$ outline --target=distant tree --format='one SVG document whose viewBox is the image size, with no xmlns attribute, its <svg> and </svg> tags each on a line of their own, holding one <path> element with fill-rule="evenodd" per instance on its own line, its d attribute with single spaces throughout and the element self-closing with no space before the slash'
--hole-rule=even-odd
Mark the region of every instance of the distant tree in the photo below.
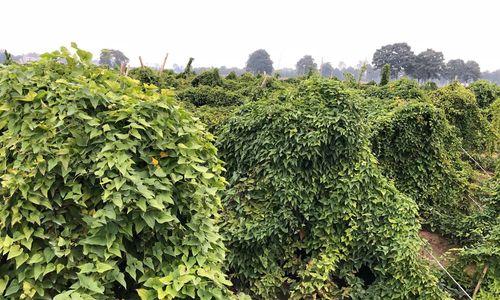
<svg viewBox="0 0 500 300">
<path fill-rule="evenodd" d="M 120 67 L 122 63 L 126 64 L 130 61 L 129 60 L 120 50 L 110 49 L 102 49 L 100 55 L 99 64 L 102 65 L 106 65 L 110 67 L 111 68 L 115 68 Z"/>
<path fill-rule="evenodd" d="M 393 78 L 397 78 L 402 73 L 408 73 L 411 68 L 412 68 L 415 57 L 415 55 L 407 43 L 396 43 L 394 44 L 386 45 L 376 50 L 373 56 L 372 63 L 376 69 L 380 70 L 387 64 L 389 64 L 391 68 L 391 74 Z"/>
<path fill-rule="evenodd" d="M 343 80 L 344 78 L 345 68 L 343 69 L 339 67 L 340 68 L 335 68 L 334 70 L 333 77 L 339 79 L 339 80 Z"/>
<path fill-rule="evenodd" d="M 465 66 L 465 62 L 461 59 L 454 59 L 447 62 L 445 69 L 444 76 L 447 80 L 451 81 L 456 80 L 463 81 L 463 79 L 465 72 L 466 67 Z"/>
<path fill-rule="evenodd" d="M 238 76 L 244 73 L 245 71 L 246 70 L 235 67 L 227 67 L 223 66 L 219 68 L 219 74 L 224 77 L 230 74 L 230 73 L 234 73 L 237 77 Z M 195 72 L 198 73 L 200 72 Z"/>
<path fill-rule="evenodd" d="M 420 53 L 416 56 L 412 70 L 409 75 L 414 77 L 421 81 L 427 81 L 433 79 L 438 79 L 444 75 L 445 66 L 444 61 L 444 57 L 442 52 L 435 51 L 431 49 L 427 49 L 427 50 Z"/>
<path fill-rule="evenodd" d="M 385 64 L 383 67 L 381 74 L 380 85 L 381 86 L 387 85 L 389 83 L 391 74 L 391 68 L 389 64 Z"/>
<path fill-rule="evenodd" d="M 183 72 L 184 71 L 184 67 L 178 64 L 174 63 L 172 69 L 175 72 L 173 73 L 179 74 Z"/>
<path fill-rule="evenodd" d="M 261 74 L 265 73 L 268 74 L 272 74 L 273 70 L 273 62 L 270 58 L 270 56 L 265 49 L 259 49 L 250 54 L 246 64 L 246 70 L 254 74 Z"/>
<path fill-rule="evenodd" d="M 371 64 L 367 64 L 367 68 L 366 73 L 365 80 L 369 82 L 370 81 L 379 81 L 380 79 L 380 70 L 375 69 Z"/>
<path fill-rule="evenodd" d="M 500 85 L 500 69 L 495 71 L 489 72 L 491 71 L 486 71 L 481 74 L 481 78 L 488 80 L 497 84 Z"/>
<path fill-rule="evenodd" d="M 334 69 L 331 64 L 332 63 L 326 62 L 328 63 L 323 63 L 320 68 L 321 72 L 321 76 L 326 77 L 333 77 Z"/>
<path fill-rule="evenodd" d="M 292 78 L 297 77 L 297 74 L 295 69 L 293 68 L 284 68 L 274 71 L 277 73 L 279 73 L 281 78 Z"/>
<path fill-rule="evenodd" d="M 296 64 L 296 68 L 298 76 L 302 76 L 308 74 L 313 71 L 317 71 L 317 65 L 311 55 L 306 55 L 300 59 Z"/>
<path fill-rule="evenodd" d="M 355 77 L 357 77 L 359 72 L 359 70 L 351 66 L 349 66 L 347 67 L 342 70 L 343 72 L 344 78 L 345 76 L 345 74 L 348 73 L 354 76 Z"/>
<path fill-rule="evenodd" d="M 474 61 L 468 61 L 465 63 L 464 82 L 469 83 L 475 81 L 479 79 L 481 75 L 480 67 L 478 63 Z"/>
<path fill-rule="evenodd" d="M 364 75 L 364 74 L 367 70 L 367 63 L 366 62 L 362 63 L 359 67 L 358 76 L 358 85 L 360 85 L 362 78 Z"/>
</svg>

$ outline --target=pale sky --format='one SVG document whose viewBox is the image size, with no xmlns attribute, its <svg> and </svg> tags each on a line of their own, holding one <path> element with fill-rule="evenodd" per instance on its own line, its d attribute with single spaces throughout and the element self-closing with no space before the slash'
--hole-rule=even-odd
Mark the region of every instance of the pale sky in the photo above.
<svg viewBox="0 0 500 300">
<path fill-rule="evenodd" d="M 306 1 L 238 0 L 192 0 L 164 1 L 142 0 L 138 1 L 122 0 L 2 0 L 0 4 L 0 48 L 5 48 L 15 54 L 52 51 L 63 45 L 68 46 L 73 40 L 82 48 L 93 52 L 96 58 L 101 48 L 119 49 L 129 57 L 132 65 L 138 65 L 138 55 L 148 64 L 160 63 L 165 53 L 169 52 L 168 67 L 175 63 L 185 65 L 190 56 L 195 57 L 194 66 L 232 66 L 243 67 L 250 52 L 263 47 L 269 52 L 276 68 L 293 67 L 298 59 L 306 54 L 312 55 L 317 63 L 329 61 L 336 67 L 341 61 L 354 66 L 363 59 L 370 62 L 374 51 L 383 45 L 396 42 L 407 42 L 416 53 L 429 48 L 443 52 L 446 60 L 458 58 L 477 61 L 483 71 L 500 69 L 500 0 L 354 0 L 329 1 L 311 0 Z"/>
</svg>

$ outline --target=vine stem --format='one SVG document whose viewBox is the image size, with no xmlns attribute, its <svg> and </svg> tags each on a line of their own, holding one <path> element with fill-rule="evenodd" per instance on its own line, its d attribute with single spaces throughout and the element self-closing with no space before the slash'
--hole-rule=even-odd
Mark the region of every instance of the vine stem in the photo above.
<svg viewBox="0 0 500 300">
<path fill-rule="evenodd" d="M 468 199 L 472 201 L 481 211 L 483 211 L 483 207 L 474 200 L 471 196 L 467 195 L 466 195 Z"/>
<path fill-rule="evenodd" d="M 473 299 L 462 287 L 454 278 L 439 261 L 440 260 L 437 260 L 431 252 L 424 248 L 424 249 L 435 261 L 440 267 L 452 280 L 458 287 L 466 296 L 468 299 L 473 300 Z"/>
</svg>

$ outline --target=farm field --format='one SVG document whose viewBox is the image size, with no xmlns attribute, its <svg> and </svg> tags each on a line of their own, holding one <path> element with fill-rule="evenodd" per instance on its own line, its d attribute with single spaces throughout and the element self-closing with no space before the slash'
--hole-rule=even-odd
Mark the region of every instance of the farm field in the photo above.
<svg viewBox="0 0 500 300">
<path fill-rule="evenodd" d="M 215 68 L 193 71 L 191 59 L 182 72 L 146 67 L 127 68 L 125 64 L 95 64 L 90 53 L 74 45 L 41 55 L 40 60 L 22 63 L 7 59 L 0 66 L 0 299 L 430 299 L 500 299 L 500 85 L 483 79 L 445 80 L 438 85 L 418 72 L 416 80 L 398 73 L 388 63 L 380 63 L 380 80 L 363 81 L 367 66 L 360 67 L 358 77 L 346 73 L 341 79 L 312 65 L 305 56 L 297 68 L 297 76 L 287 77 L 261 69 L 223 75 Z"/>
</svg>

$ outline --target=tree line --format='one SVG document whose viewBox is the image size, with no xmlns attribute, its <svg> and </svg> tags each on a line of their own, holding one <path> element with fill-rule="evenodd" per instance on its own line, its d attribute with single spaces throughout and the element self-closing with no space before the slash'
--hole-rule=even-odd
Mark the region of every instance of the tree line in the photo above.
<svg viewBox="0 0 500 300">
<path fill-rule="evenodd" d="M 311 55 L 305 55 L 297 61 L 295 68 L 295 76 L 301 76 L 311 72 L 320 72 L 322 76 L 331 77 L 344 77 L 338 76 L 347 72 L 357 77 L 362 69 L 366 74 L 360 74 L 366 76 L 365 80 L 374 80 L 379 78 L 380 72 L 385 65 L 390 65 L 390 70 L 391 78 L 395 79 L 404 76 L 408 76 L 422 82 L 433 80 L 440 81 L 452 81 L 457 80 L 464 83 L 469 83 L 484 77 L 492 81 L 500 82 L 500 70 L 481 73 L 479 64 L 473 60 L 465 61 L 461 59 L 452 59 L 445 63 L 445 61 L 443 53 L 432 49 L 428 49 L 416 55 L 407 43 L 396 43 L 383 46 L 374 52 L 371 64 L 364 64 L 350 70 L 334 68 L 329 62 L 321 64 L 319 68 Z M 247 61 L 246 70 L 256 74 L 261 73 L 265 73 L 269 74 L 273 73 L 273 63 L 268 53 L 263 48 L 251 53 Z"/>
<path fill-rule="evenodd" d="M 344 80 L 349 75 L 364 81 L 379 81 L 381 71 L 387 63 L 390 67 L 391 78 L 396 79 L 406 75 L 421 82 L 431 81 L 448 82 L 456 80 L 466 84 L 482 78 L 500 84 L 500 70 L 482 72 L 478 63 L 472 60 L 465 61 L 458 58 L 445 62 L 443 53 L 432 49 L 428 49 L 416 54 L 406 42 L 385 45 L 375 51 L 371 63 L 361 63 L 354 67 L 342 65 L 335 67 L 329 62 L 325 62 L 318 65 L 311 55 L 305 55 L 298 60 L 294 68 L 274 69 L 271 57 L 265 49 L 258 49 L 249 55 L 244 68 L 228 67 L 222 66 L 219 70 L 220 74 L 225 76 L 233 72 L 238 75 L 248 72 L 255 74 L 279 74 L 279 76 L 287 78 L 307 75 L 312 72 L 320 73 L 323 77 L 333 77 Z M 128 64 L 130 60 L 122 51 L 115 49 L 102 49 L 99 58 L 95 63 L 113 68 L 118 68 L 123 64 Z M 12 61 L 27 62 L 37 57 L 37 53 L 32 53 L 25 55 L 10 55 Z M 0 51 L 0 63 L 5 62 L 9 54 L 5 51 Z M 209 69 L 205 67 L 193 68 L 196 73 Z M 176 65 L 176 69 L 182 70 L 182 67 Z"/>
</svg>

